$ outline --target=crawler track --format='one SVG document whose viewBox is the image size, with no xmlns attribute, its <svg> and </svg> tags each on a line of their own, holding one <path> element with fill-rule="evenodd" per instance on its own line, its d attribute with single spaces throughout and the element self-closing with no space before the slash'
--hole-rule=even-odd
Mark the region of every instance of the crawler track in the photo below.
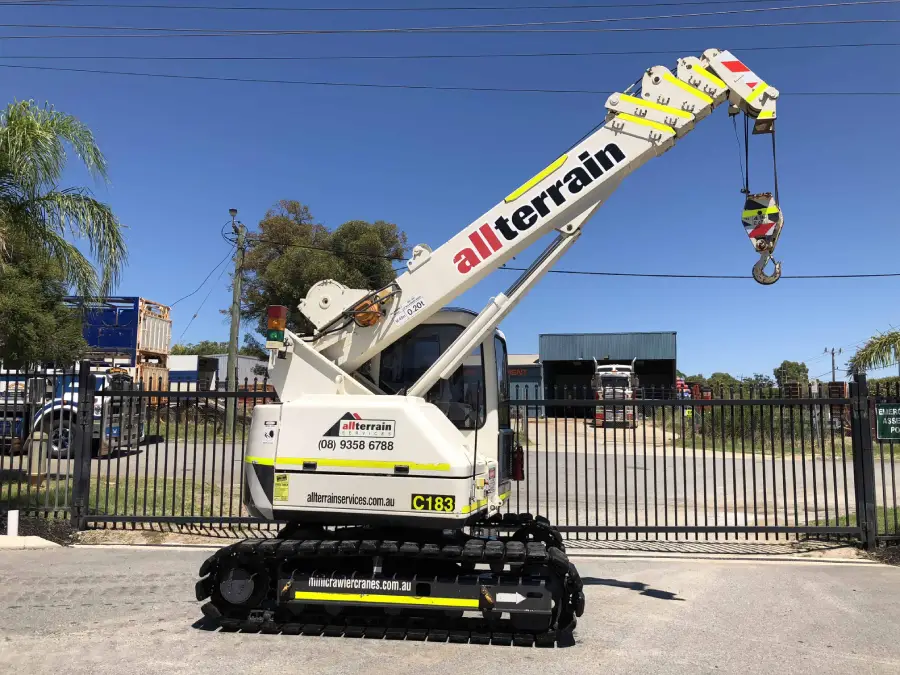
<svg viewBox="0 0 900 675">
<path fill-rule="evenodd" d="M 227 631 L 357 637 L 547 647 L 571 641 L 571 634 L 584 608 L 583 586 L 577 570 L 564 553 L 561 537 L 544 519 L 532 520 L 529 515 L 506 517 L 502 526 L 513 529 L 509 536 L 473 536 L 460 533 L 406 532 L 419 538 L 398 538 L 395 531 L 354 528 L 322 532 L 322 538 L 301 538 L 296 528 L 284 531 L 285 538 L 246 540 L 221 549 L 202 564 L 196 590 L 204 615 Z M 330 589 L 366 589 L 366 593 L 347 593 Z M 480 527 L 495 528 L 496 521 Z"/>
</svg>

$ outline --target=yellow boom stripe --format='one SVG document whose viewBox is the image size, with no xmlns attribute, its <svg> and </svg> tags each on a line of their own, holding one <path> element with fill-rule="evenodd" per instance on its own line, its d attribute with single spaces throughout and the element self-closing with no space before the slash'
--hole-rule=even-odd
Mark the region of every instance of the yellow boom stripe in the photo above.
<svg viewBox="0 0 900 675">
<path fill-rule="evenodd" d="M 356 460 L 288 457 L 286 458 L 278 458 L 277 465 L 297 465 L 301 466 L 305 463 L 314 463 L 319 467 L 367 468 L 374 469 L 393 469 L 397 466 L 405 466 L 412 470 L 445 471 L 451 471 L 450 463 L 422 463 L 398 461 L 368 460 Z M 277 462 L 271 458 L 250 457 L 245 458 L 246 462 L 270 466 L 274 466 Z"/>
<path fill-rule="evenodd" d="M 622 100 L 636 105 L 650 109 L 656 110 L 684 119 L 693 119 L 694 116 L 690 113 L 673 107 L 664 105 L 657 103 L 643 100 L 639 98 L 623 94 L 618 97 Z"/>
<path fill-rule="evenodd" d="M 692 63 L 691 67 L 692 71 L 705 78 L 719 88 L 727 88 L 726 83 L 722 80 L 702 67 Z"/>
<path fill-rule="evenodd" d="M 667 133 L 675 134 L 675 130 L 671 127 L 664 124 L 648 120 L 625 113 L 619 113 L 616 117 L 617 119 L 621 119 L 658 130 Z"/>
<path fill-rule="evenodd" d="M 505 500 L 509 497 L 511 493 L 510 492 L 506 492 L 499 495 L 500 500 Z"/>
<path fill-rule="evenodd" d="M 296 591 L 294 596 L 295 600 L 301 600 L 325 602 L 351 602 L 374 603 L 404 605 L 454 607 L 478 609 L 480 600 L 476 599 L 438 597 L 402 596 L 378 594 L 333 593 Z"/>
<path fill-rule="evenodd" d="M 760 215 L 766 215 L 775 214 L 779 213 L 779 209 L 776 205 L 776 207 L 769 207 L 757 209 L 745 210 L 742 213 L 742 218 L 751 218 Z"/>
<path fill-rule="evenodd" d="M 664 73 L 663 77 L 666 81 L 699 98 L 707 104 L 711 104 L 714 100 L 704 93 L 698 90 L 668 73 Z"/>
<path fill-rule="evenodd" d="M 761 81 L 754 87 L 750 93 L 747 98 L 747 102 L 751 102 L 760 96 L 765 90 L 768 86 L 766 82 Z"/>
<path fill-rule="evenodd" d="M 522 195 L 548 176 L 560 168 L 565 162 L 568 154 L 564 154 L 517 189 L 505 198 L 505 203 L 509 203 L 517 199 Z"/>
<path fill-rule="evenodd" d="M 766 119 L 770 119 L 774 117 L 774 111 L 768 110 L 760 112 L 760 113 L 757 118 L 761 120 Z"/>
</svg>

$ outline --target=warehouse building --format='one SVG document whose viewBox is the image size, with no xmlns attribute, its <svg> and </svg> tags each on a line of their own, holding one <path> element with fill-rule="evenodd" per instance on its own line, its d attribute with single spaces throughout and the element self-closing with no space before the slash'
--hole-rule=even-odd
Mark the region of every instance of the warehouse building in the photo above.
<svg viewBox="0 0 900 675">
<path fill-rule="evenodd" d="M 542 375 L 539 354 L 508 354 L 508 370 L 510 399 L 520 401 L 531 401 L 543 398 Z M 526 415 L 530 418 L 543 416 L 543 407 L 524 404 L 520 404 L 515 411 L 520 418 Z"/>
<path fill-rule="evenodd" d="M 511 399 L 533 399 L 542 398 L 542 377 L 540 360 L 538 354 L 508 354 L 508 370 L 510 393 Z"/>
<path fill-rule="evenodd" d="M 559 397 L 580 398 L 573 393 L 590 392 L 595 358 L 599 364 L 630 364 L 634 359 L 636 372 L 642 388 L 646 389 L 674 387 L 676 376 L 676 332 L 650 332 L 644 333 L 545 334 L 539 335 L 539 356 L 542 368 L 543 383 L 548 392 L 560 391 Z"/>
<path fill-rule="evenodd" d="M 224 389 L 227 382 L 227 354 L 218 354 L 205 356 L 187 355 L 169 356 L 169 381 L 171 389 L 208 391 L 218 389 Z M 236 371 L 238 388 L 242 388 L 245 384 L 252 385 L 261 383 L 265 378 L 266 361 L 250 356 L 238 355 Z"/>
</svg>

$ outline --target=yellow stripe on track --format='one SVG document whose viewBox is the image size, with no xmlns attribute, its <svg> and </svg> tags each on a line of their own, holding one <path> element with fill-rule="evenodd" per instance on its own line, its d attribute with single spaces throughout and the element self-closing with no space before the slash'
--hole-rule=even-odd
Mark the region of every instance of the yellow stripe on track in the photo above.
<svg viewBox="0 0 900 675">
<path fill-rule="evenodd" d="M 441 607 L 452 607 L 476 609 L 479 607 L 479 600 L 475 599 L 436 597 L 410 596 L 401 596 L 377 594 L 336 593 L 296 591 L 294 595 L 294 600 L 304 600 L 318 602 L 357 602 L 366 603 Z"/>
</svg>

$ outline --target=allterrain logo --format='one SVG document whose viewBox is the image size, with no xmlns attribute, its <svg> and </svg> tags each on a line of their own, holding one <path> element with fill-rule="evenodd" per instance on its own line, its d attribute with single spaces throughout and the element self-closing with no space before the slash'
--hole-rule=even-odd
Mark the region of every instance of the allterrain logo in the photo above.
<svg viewBox="0 0 900 675">
<path fill-rule="evenodd" d="M 530 201 L 514 211 L 511 216 L 501 215 L 492 225 L 486 222 L 468 236 L 473 247 L 465 247 L 454 256 L 453 261 L 461 274 L 467 274 L 482 262 L 502 249 L 505 241 L 512 241 L 518 237 L 520 232 L 524 232 L 552 214 L 566 203 L 569 195 L 576 195 L 615 166 L 625 160 L 625 155 L 616 144 L 610 143 L 593 155 L 586 151 L 577 156 L 583 166 L 576 166 Z"/>
<path fill-rule="evenodd" d="M 395 434 L 395 420 L 364 419 L 357 413 L 347 412 L 323 435 L 333 437 L 392 438 Z"/>
</svg>

